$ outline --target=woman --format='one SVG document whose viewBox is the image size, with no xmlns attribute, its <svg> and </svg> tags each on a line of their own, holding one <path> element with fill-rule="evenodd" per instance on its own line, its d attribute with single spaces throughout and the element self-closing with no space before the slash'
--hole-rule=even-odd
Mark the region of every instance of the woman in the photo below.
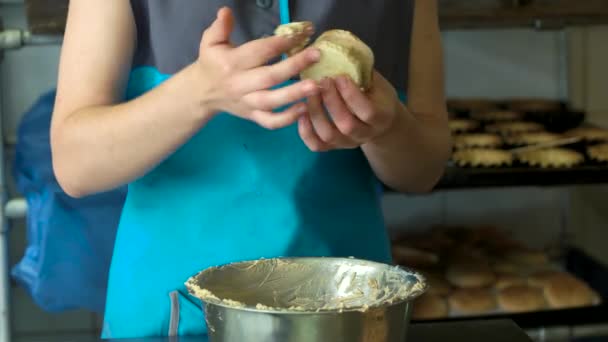
<svg viewBox="0 0 608 342">
<path fill-rule="evenodd" d="M 51 135 L 54 167 L 58 180 L 68 194 L 79 197 L 129 183 L 129 192 L 121 218 L 110 275 L 103 336 L 116 338 L 164 335 L 203 334 L 205 330 L 200 305 L 186 293 L 182 283 L 202 269 L 227 262 L 278 256 L 348 256 L 390 262 L 389 244 L 379 203 L 378 180 L 403 192 L 422 192 L 431 189 L 440 176 L 449 153 L 449 137 L 443 91 L 442 62 L 436 0 L 328 0 L 324 1 L 284 0 L 206 0 L 183 2 L 163 0 L 72 0 L 70 6 L 60 66 L 58 90 Z M 283 61 L 278 58 L 304 37 L 271 37 L 275 26 L 290 21 L 314 21 L 317 33 L 333 27 L 354 31 L 376 51 L 376 79 L 369 93 L 362 94 L 349 79 L 287 82 L 319 59 L 319 52 L 311 47 Z M 407 105 L 399 100 L 398 92 L 407 90 Z"/>
</svg>

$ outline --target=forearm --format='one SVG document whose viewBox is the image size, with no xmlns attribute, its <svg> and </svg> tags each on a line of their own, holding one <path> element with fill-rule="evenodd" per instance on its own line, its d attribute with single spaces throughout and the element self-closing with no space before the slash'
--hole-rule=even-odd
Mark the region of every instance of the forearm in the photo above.
<svg viewBox="0 0 608 342">
<path fill-rule="evenodd" d="M 391 130 L 382 136 L 362 146 L 363 150 L 375 173 L 384 184 L 398 191 L 407 192 L 427 192 L 435 185 L 443 173 L 450 149 L 450 137 L 446 122 L 442 114 L 414 115 L 403 105 L 402 105 Z"/>
<path fill-rule="evenodd" d="M 51 132 L 51 141 L 54 170 L 58 181 L 67 193 L 74 196 L 80 196 L 112 189 L 127 183 L 143 175 L 158 164 L 196 133 L 212 115 L 198 103 L 191 87 L 194 74 L 188 67 L 158 87 L 142 96 L 131 101 L 116 105 L 91 107 L 78 110 L 58 120 L 53 121 Z"/>
<path fill-rule="evenodd" d="M 415 0 L 415 7 L 409 66 L 408 99 L 407 107 L 401 103 L 397 104 L 397 118 L 391 130 L 380 138 L 363 148 L 378 177 L 388 186 L 404 192 L 426 192 L 434 186 L 441 176 L 451 152 L 451 139 L 447 121 L 447 111 L 445 102 L 443 54 L 438 19 L 437 0 Z"/>
</svg>

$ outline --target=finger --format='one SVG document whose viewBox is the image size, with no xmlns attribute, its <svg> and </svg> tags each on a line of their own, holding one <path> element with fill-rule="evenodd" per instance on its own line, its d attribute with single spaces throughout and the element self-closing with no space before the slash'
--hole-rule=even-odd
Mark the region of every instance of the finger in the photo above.
<svg viewBox="0 0 608 342">
<path fill-rule="evenodd" d="M 231 34 L 233 30 L 234 26 L 234 18 L 231 10 L 227 7 L 223 7 L 218 11 L 216 19 L 206 31 L 204 32 L 202 40 L 201 45 L 210 46 L 222 44 L 229 43 Z"/>
<path fill-rule="evenodd" d="M 304 80 L 293 84 L 273 90 L 264 90 L 256 91 L 245 96 L 244 101 L 251 107 L 269 111 L 298 101 L 308 97 L 316 95 L 321 91 L 315 82 L 311 80 Z"/>
<path fill-rule="evenodd" d="M 258 110 L 254 110 L 251 115 L 251 120 L 263 127 L 272 130 L 274 130 L 286 127 L 296 122 L 302 115 L 306 114 L 307 108 L 304 103 L 299 103 L 279 113 L 275 113 L 268 111 Z"/>
<path fill-rule="evenodd" d="M 308 115 L 303 115 L 298 122 L 298 132 L 301 138 L 304 143 L 311 151 L 316 152 L 322 152 L 326 151 L 331 148 L 319 138 L 314 129 L 311 121 Z"/>
<path fill-rule="evenodd" d="M 340 76 L 336 78 L 336 85 L 340 96 L 348 107 L 350 111 L 362 121 L 369 124 L 373 121 L 374 108 L 372 103 L 368 98 L 355 84 L 351 79 L 345 76 Z"/>
<path fill-rule="evenodd" d="M 251 92 L 256 90 L 272 88 L 298 75 L 304 70 L 319 60 L 320 56 L 320 51 L 315 48 L 308 48 L 301 52 L 280 62 L 273 65 L 256 68 L 244 73 L 242 80 L 245 92 Z"/>
<path fill-rule="evenodd" d="M 321 83 L 322 91 L 322 100 L 333 121 L 333 124 L 341 135 L 351 138 L 351 140 L 362 141 L 365 137 L 367 132 L 371 130 L 371 128 L 356 117 L 347 106 L 336 88 L 335 83 L 330 79 L 326 79 Z M 319 133 L 323 139 L 323 137 L 320 132 Z"/>
<path fill-rule="evenodd" d="M 242 45 L 235 50 L 235 59 L 241 61 L 241 67 L 246 68 L 254 68 L 265 64 L 272 59 L 276 58 L 302 43 L 313 34 L 312 27 L 311 29 L 300 34 L 291 36 L 281 36 L 277 35 L 252 41 Z"/>
</svg>

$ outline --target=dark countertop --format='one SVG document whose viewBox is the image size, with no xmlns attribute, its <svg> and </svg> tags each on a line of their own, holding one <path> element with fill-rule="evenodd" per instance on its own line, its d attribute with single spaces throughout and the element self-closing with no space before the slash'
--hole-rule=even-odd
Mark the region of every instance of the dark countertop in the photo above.
<svg viewBox="0 0 608 342">
<path fill-rule="evenodd" d="M 410 331 L 408 342 L 416 342 L 420 341 L 429 342 L 461 341 L 474 342 L 529 342 L 533 341 L 512 321 L 504 320 L 492 320 L 490 321 L 475 321 L 440 323 L 434 323 L 414 324 Z M 122 340 L 111 340 L 115 342 L 207 342 L 206 337 L 180 337 L 178 338 L 157 338 Z"/>
</svg>

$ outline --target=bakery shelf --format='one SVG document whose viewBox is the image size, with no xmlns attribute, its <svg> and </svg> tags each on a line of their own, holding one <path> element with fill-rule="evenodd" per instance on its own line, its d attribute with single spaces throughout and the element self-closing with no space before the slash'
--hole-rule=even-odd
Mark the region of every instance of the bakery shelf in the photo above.
<svg viewBox="0 0 608 342">
<path fill-rule="evenodd" d="M 605 0 L 471 0 L 464 1 L 460 0 L 439 0 L 441 25 L 444 30 L 458 29 L 509 28 L 520 27 L 543 29 L 560 29 L 570 26 L 599 25 L 608 23 L 608 7 Z"/>
<path fill-rule="evenodd" d="M 507 28 L 525 27 L 539 29 L 560 29 L 571 26 L 608 24 L 608 7 L 605 0 L 469 0 L 439 0 L 441 26 L 443 30 L 462 29 Z M 29 29 L 33 34 L 52 35 L 62 35 L 65 27 L 68 0 L 25 0 L 28 19 Z"/>
<path fill-rule="evenodd" d="M 461 321 L 485 319 L 511 319 L 524 329 L 544 328 L 553 327 L 569 327 L 582 325 L 599 324 L 603 324 L 608 322 L 608 289 L 608 268 L 592 258 L 584 252 L 576 248 L 570 248 L 564 251 L 563 258 L 563 265 L 567 271 L 583 280 L 596 291 L 602 298 L 602 304 L 595 306 L 561 310 L 547 311 L 518 314 L 502 314 L 464 317 L 458 318 L 451 318 L 443 320 L 436 320 L 436 322 L 445 321 Z"/>
<path fill-rule="evenodd" d="M 440 190 L 471 188 L 512 187 L 537 186 L 560 186 L 594 184 L 608 184 L 608 166 L 590 164 L 568 169 L 547 169 L 533 168 L 522 166 L 495 168 L 468 168 L 460 167 L 450 164 L 446 169 L 445 174 L 435 189 Z"/>
</svg>

